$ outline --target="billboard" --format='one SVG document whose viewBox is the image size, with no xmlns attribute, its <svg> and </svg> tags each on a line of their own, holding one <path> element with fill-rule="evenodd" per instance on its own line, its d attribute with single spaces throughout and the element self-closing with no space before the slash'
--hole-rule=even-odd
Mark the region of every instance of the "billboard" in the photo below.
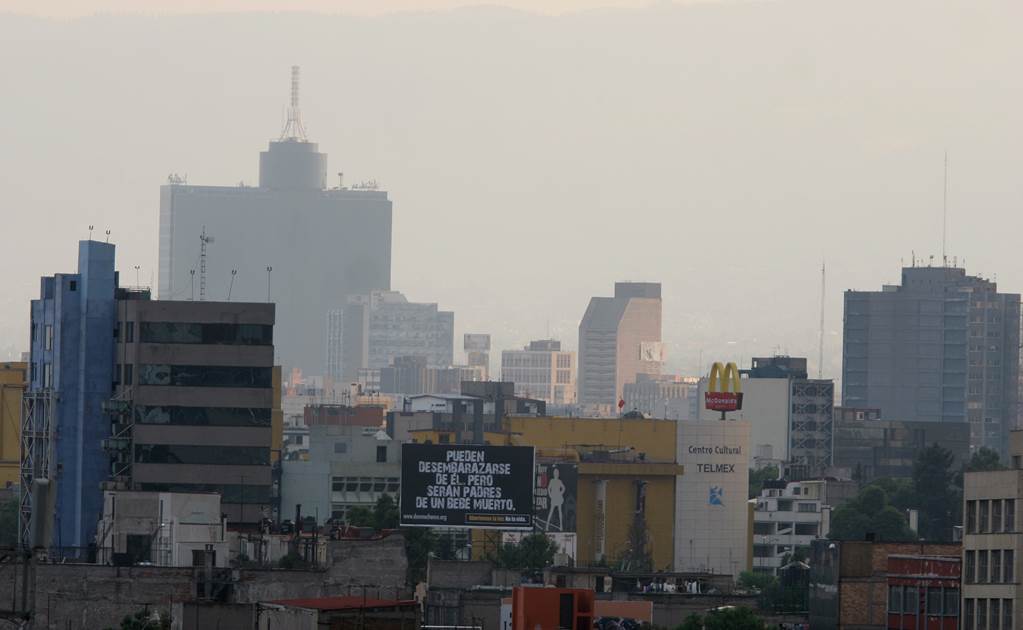
<svg viewBox="0 0 1023 630">
<path fill-rule="evenodd" d="M 739 371 L 735 363 L 724 364 L 716 362 L 712 366 L 709 378 L 708 387 L 705 393 L 705 405 L 708 410 L 719 411 L 723 413 L 742 409 L 743 395 L 741 391 L 741 383 Z"/>
<path fill-rule="evenodd" d="M 532 530 L 534 502 L 533 495 L 534 448 L 530 446 L 511 446 L 402 444 L 400 505 L 400 526 L 467 527 Z"/>
<path fill-rule="evenodd" d="M 534 526 L 537 531 L 546 532 L 576 532 L 576 514 L 578 478 L 578 466 L 573 463 L 551 462 L 537 462 L 536 467 L 534 498 L 535 507 L 534 516 Z"/>
</svg>

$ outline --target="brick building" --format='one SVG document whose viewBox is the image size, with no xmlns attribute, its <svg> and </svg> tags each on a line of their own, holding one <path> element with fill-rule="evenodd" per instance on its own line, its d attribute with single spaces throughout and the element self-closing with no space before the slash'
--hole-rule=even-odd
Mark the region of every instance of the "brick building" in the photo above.
<svg viewBox="0 0 1023 630">
<path fill-rule="evenodd" d="M 816 630 L 956 630 L 959 626 L 961 547 L 957 544 L 899 543 L 817 540 L 811 546 L 810 606 L 810 626 Z"/>
</svg>

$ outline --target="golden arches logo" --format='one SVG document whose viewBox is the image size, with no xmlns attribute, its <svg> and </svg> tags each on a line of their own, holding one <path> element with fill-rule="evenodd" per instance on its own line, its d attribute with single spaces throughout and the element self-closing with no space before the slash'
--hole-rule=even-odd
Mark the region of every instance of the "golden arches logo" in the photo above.
<svg viewBox="0 0 1023 630">
<path fill-rule="evenodd" d="M 705 405 L 708 410 L 726 412 L 740 410 L 742 406 L 741 382 L 738 368 L 735 363 L 724 364 L 716 361 L 712 366 L 708 381 L 708 388 L 705 394 Z"/>
</svg>

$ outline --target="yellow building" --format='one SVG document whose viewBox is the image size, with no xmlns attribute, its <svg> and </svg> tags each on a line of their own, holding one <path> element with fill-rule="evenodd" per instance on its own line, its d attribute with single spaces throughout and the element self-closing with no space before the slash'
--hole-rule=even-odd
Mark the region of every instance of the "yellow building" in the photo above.
<svg viewBox="0 0 1023 630">
<path fill-rule="evenodd" d="M 16 486 L 19 482 L 20 454 L 20 436 L 22 413 L 22 400 L 27 378 L 27 362 L 6 362 L 0 364 L 0 487 Z"/>
<path fill-rule="evenodd" d="M 495 445 L 530 445 L 536 447 L 536 459 L 561 460 L 578 462 L 578 481 L 576 513 L 576 564 L 582 566 L 603 562 L 615 564 L 628 549 L 630 534 L 638 507 L 643 511 L 654 570 L 672 570 L 674 559 L 674 531 L 677 476 L 683 473 L 682 466 L 676 464 L 677 422 L 669 420 L 638 418 L 600 419 L 516 416 L 505 419 L 506 433 L 486 433 L 485 442 Z M 473 534 L 473 556 L 482 559 L 500 543 L 501 534 L 490 530 L 476 530 Z M 422 443 L 457 443 L 457 434 L 449 431 L 424 430 L 413 432 L 414 441 Z"/>
</svg>

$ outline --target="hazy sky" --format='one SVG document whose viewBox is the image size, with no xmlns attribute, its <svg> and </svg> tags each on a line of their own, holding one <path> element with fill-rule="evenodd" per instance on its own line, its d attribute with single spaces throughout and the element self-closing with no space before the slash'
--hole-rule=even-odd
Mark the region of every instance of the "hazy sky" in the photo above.
<svg viewBox="0 0 1023 630">
<path fill-rule="evenodd" d="M 304 117 L 310 135 L 329 156 L 329 171 L 382 182 L 394 202 L 394 288 L 456 312 L 456 331 L 492 332 L 499 349 L 551 334 L 575 348 L 579 320 L 591 295 L 610 295 L 615 279 L 663 281 L 669 369 L 693 373 L 699 363 L 781 351 L 816 358 L 821 260 L 828 260 L 826 373 L 839 374 L 842 289 L 873 289 L 898 280 L 900 261 L 941 252 L 942 153 L 950 152 L 949 253 L 1011 292 L 1023 289 L 1018 253 L 1023 193 L 1018 154 L 1023 141 L 1021 2 L 960 0 L 774 1 L 651 5 L 550 15 L 496 8 L 469 8 L 367 16 L 264 13 L 202 15 L 118 15 L 64 19 L 0 15 L 0 227 L 6 271 L 0 283 L 0 358 L 27 347 L 28 300 L 37 293 L 39 275 L 74 270 L 76 245 L 91 223 L 112 231 L 121 271 L 133 283 L 136 263 L 145 281 L 156 272 L 158 189 L 170 172 L 187 174 L 190 184 L 255 182 L 259 151 L 279 132 L 290 64 L 302 65 Z M 47 2 L 45 13 L 64 15 L 128 7 L 113 0 L 108 3 Z M 213 244 L 210 275 L 225 274 L 230 262 L 217 260 Z M 36 5 L 16 1 L 11 10 L 29 11 Z M 562 1 L 566 9 L 595 3 Z"/>
</svg>

